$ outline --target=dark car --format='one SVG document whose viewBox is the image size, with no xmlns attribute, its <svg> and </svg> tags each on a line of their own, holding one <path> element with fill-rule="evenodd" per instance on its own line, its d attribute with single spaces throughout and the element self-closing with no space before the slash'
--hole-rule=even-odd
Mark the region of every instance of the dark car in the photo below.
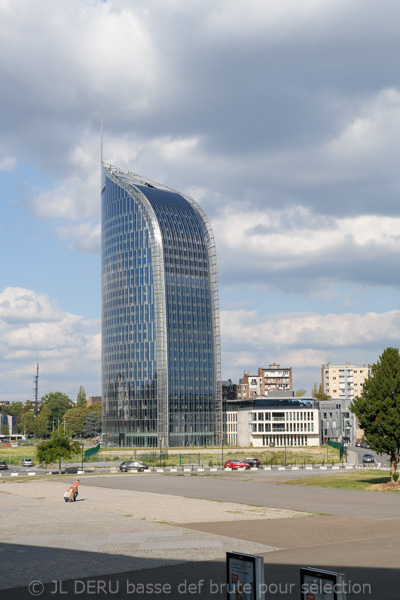
<svg viewBox="0 0 400 600">
<path fill-rule="evenodd" d="M 356 441 L 355 446 L 358 447 L 362 447 L 362 444 L 364 444 L 360 441 Z"/>
<path fill-rule="evenodd" d="M 225 462 L 224 468 L 229 468 L 233 470 L 237 470 L 241 469 L 245 470 L 250 469 L 250 464 L 246 462 L 241 460 L 237 460 L 233 459 L 234 460 L 229 460 Z"/>
<path fill-rule="evenodd" d="M 121 463 L 120 467 L 120 471 L 122 472 L 126 472 L 129 470 L 137 470 L 141 472 L 142 472 L 146 469 L 148 469 L 148 465 L 145 464 L 139 461 L 125 461 Z"/>
<path fill-rule="evenodd" d="M 261 467 L 261 464 L 259 459 L 257 458 L 251 457 L 243 459 L 245 460 L 243 461 L 247 463 L 251 466 L 249 467 L 257 467 L 257 468 Z"/>
<path fill-rule="evenodd" d="M 374 463 L 375 461 L 375 459 L 373 455 L 369 453 L 365 453 L 363 456 L 363 462 L 364 464 L 369 463 Z"/>
<path fill-rule="evenodd" d="M 7 470 L 8 468 L 7 463 L 4 461 L 0 461 L 0 470 Z"/>
</svg>

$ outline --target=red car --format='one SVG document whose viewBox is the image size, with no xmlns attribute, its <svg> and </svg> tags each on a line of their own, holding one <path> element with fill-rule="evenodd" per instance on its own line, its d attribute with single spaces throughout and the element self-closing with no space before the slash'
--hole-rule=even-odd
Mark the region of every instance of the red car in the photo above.
<svg viewBox="0 0 400 600">
<path fill-rule="evenodd" d="M 239 460 L 236 460 L 232 459 L 234 460 L 229 460 L 225 462 L 224 468 L 229 468 L 233 470 L 243 469 L 246 470 L 250 469 L 250 465 L 247 463 L 243 461 Z"/>
</svg>

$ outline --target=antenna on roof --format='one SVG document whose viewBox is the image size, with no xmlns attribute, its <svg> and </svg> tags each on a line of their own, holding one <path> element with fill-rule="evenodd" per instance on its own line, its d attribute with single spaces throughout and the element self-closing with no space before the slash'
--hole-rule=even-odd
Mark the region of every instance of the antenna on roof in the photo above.
<svg viewBox="0 0 400 600">
<path fill-rule="evenodd" d="M 103 164 L 103 118 L 101 118 L 101 164 Z"/>
</svg>

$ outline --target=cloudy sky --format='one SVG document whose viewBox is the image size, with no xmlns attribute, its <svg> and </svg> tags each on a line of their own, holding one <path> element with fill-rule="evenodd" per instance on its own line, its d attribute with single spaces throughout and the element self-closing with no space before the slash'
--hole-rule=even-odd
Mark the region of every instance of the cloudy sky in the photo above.
<svg viewBox="0 0 400 600">
<path fill-rule="evenodd" d="M 59 390 L 75 398 L 81 384 L 89 395 L 100 395 L 100 121 L 104 117 L 104 160 L 192 195 L 206 210 L 215 231 L 219 261 L 223 378 L 237 380 L 244 372 L 275 362 L 294 368 L 294 387 L 310 391 L 324 362 L 375 362 L 386 345 L 398 346 L 400 335 L 400 300 L 397 265 L 400 253 L 399 172 L 400 138 L 400 3 L 396 0 L 245 0 L 0 0 L 0 195 L 0 363 L 0 400 L 31 399 L 36 363 L 40 363 L 40 395 Z"/>
</svg>

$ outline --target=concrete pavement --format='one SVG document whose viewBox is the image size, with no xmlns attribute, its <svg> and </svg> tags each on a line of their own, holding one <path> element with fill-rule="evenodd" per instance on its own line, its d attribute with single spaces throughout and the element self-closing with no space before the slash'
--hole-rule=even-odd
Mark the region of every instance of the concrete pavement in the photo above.
<svg viewBox="0 0 400 600">
<path fill-rule="evenodd" d="M 82 531 L 86 520 L 90 521 L 95 537 L 108 531 L 107 519 L 117 518 L 111 525 L 121 531 L 121 527 L 132 531 L 154 533 L 152 554 L 134 553 L 130 558 L 120 546 L 111 545 L 100 553 L 98 547 L 81 549 L 65 548 L 59 538 L 59 548 L 52 551 L 61 553 L 61 558 L 43 557 L 46 565 L 59 561 L 65 571 L 69 564 L 83 565 L 73 578 L 66 576 L 50 581 L 38 590 L 40 598 L 117 598 L 121 600 L 147 597 L 208 600 L 225 597 L 225 563 L 223 555 L 227 549 L 260 554 L 264 557 L 266 582 L 272 598 L 299 599 L 299 566 L 318 566 L 344 573 L 352 587 L 346 599 L 398 600 L 400 541 L 397 524 L 400 500 L 398 493 L 363 492 L 281 485 L 240 478 L 235 474 L 229 477 L 173 477 L 158 475 L 115 477 L 88 477 L 83 480 L 80 497 L 87 500 L 75 506 L 61 505 L 69 510 L 85 508 L 84 520 L 71 523 L 71 532 Z M 252 508 L 279 505 L 318 507 L 324 505 L 323 515 L 275 519 L 257 518 L 256 511 L 249 520 Z M 141 509 L 151 515 L 151 502 L 155 502 L 155 516 L 172 511 L 175 519 L 173 525 L 123 517 L 129 509 L 132 514 L 141 498 Z M 25 600 L 34 596 L 26 586 L 0 591 L 0 599 Z M 215 502 L 207 502 L 195 513 L 197 522 L 193 522 L 192 501 L 205 497 Z M 94 502 L 103 496 L 112 500 L 113 505 L 104 507 Z M 7 518 L 11 519 L 18 500 L 11 498 Z M 99 570 L 88 574 L 86 566 L 98 565 Z M 44 545 L 31 548 L 34 553 L 44 552 Z M 68 524 L 64 524 L 59 534 L 65 536 L 68 532 Z M 176 540 L 178 556 L 169 554 Z M 157 546 L 166 534 L 170 549 L 163 544 Z M 224 504 L 228 498 L 237 503 L 235 508 Z M 25 511 L 33 510 L 31 501 L 25 503 Z M 34 498 L 41 502 L 40 486 Z M 216 555 L 211 542 L 220 544 Z M 16 552 L 24 545 L 11 544 Z M 155 585 L 161 586 L 158 594 Z"/>
</svg>

